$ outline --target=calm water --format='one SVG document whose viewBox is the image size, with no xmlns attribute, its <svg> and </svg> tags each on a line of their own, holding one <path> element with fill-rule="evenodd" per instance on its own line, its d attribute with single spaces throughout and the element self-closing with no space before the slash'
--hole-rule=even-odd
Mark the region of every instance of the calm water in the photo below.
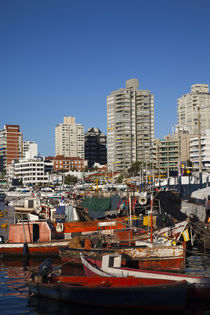
<svg viewBox="0 0 210 315">
<path fill-rule="evenodd" d="M 58 302 L 44 298 L 40 298 L 33 296 L 29 296 L 29 292 L 25 286 L 25 282 L 29 277 L 31 270 L 36 269 L 43 260 L 30 261 L 26 267 L 24 261 L 7 259 L 8 260 L 0 259 L 0 314 L 22 314 L 26 313 L 31 314 L 67 314 L 86 315 L 90 314 L 92 315 L 99 314 L 101 315 L 109 313 L 109 315 L 114 314 L 128 314 L 129 311 L 117 310 L 106 310 L 95 308 L 76 306 Z M 210 253 L 204 253 L 195 248 L 190 252 L 188 252 L 186 264 L 186 274 L 197 275 L 210 276 Z M 0 211 L 7 209 L 7 213 L 0 217 L 0 234 L 7 238 L 7 229 L 1 227 L 3 223 L 13 223 L 13 208 L 4 206 L 4 203 L 0 203 Z M 83 274 L 82 270 L 75 267 L 70 267 L 66 265 L 62 265 L 62 273 Z M 210 314 L 210 307 L 202 311 L 202 307 L 199 306 L 197 311 L 187 311 L 183 314 Z M 58 259 L 53 261 L 54 265 L 56 268 L 61 266 L 61 261 Z M 132 311 L 132 314 L 145 314 L 145 312 L 136 312 Z"/>
</svg>

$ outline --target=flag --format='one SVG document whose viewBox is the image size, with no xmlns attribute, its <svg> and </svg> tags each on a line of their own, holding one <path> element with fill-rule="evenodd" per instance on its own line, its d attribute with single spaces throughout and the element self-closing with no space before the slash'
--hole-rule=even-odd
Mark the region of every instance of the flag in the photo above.
<svg viewBox="0 0 210 315">
<path fill-rule="evenodd" d="M 190 240 L 189 233 L 189 232 L 187 228 L 182 234 L 184 238 L 184 242 L 185 240 L 186 242 Z"/>
</svg>

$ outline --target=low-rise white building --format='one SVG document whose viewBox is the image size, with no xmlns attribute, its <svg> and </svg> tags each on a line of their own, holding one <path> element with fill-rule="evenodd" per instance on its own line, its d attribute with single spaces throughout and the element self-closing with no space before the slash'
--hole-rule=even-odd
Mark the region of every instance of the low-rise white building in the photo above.
<svg viewBox="0 0 210 315">
<path fill-rule="evenodd" d="M 39 157 L 32 159 L 28 160 L 24 159 L 18 160 L 13 160 L 13 161 L 10 166 L 8 180 L 11 184 L 13 179 L 18 179 L 22 180 L 22 184 L 25 185 L 32 185 L 40 183 L 44 184 L 48 184 L 50 181 L 50 171 L 51 173 L 53 167 L 53 163 L 47 160 L 46 161 L 44 157 Z"/>
</svg>

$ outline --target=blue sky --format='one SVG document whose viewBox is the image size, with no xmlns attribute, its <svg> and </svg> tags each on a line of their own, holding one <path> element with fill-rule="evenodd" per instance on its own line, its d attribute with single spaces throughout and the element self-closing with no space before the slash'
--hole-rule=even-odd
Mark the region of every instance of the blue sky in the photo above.
<svg viewBox="0 0 210 315">
<path fill-rule="evenodd" d="M 37 141 L 40 154 L 45 155 L 54 155 L 54 131 L 56 124 L 63 122 L 63 116 L 75 116 L 77 123 L 83 124 L 86 130 L 91 127 L 98 127 L 106 134 L 106 98 L 112 91 L 125 87 L 125 80 L 132 78 L 139 78 L 140 88 L 151 90 L 155 99 L 155 137 L 160 138 L 172 132 L 172 126 L 177 123 L 177 98 L 190 91 L 191 84 L 204 83 L 210 84 L 210 0 L 79 0 L 75 1 L 67 0 L 0 0 L 0 130 L 6 124 L 19 124 L 25 140 Z"/>
</svg>

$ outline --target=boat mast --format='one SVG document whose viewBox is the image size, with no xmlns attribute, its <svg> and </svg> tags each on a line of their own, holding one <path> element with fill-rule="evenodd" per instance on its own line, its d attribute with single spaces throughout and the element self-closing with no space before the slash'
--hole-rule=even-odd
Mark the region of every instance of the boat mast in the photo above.
<svg viewBox="0 0 210 315">
<path fill-rule="evenodd" d="M 151 224 L 150 229 L 150 240 L 152 244 L 153 242 L 153 192 L 151 192 L 150 203 L 150 226 Z"/>
</svg>

